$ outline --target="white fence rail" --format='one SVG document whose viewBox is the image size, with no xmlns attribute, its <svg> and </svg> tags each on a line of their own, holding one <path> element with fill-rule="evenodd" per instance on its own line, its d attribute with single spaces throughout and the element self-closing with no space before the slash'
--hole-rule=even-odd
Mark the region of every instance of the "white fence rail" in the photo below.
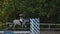
<svg viewBox="0 0 60 34">
<path fill-rule="evenodd" d="M 13 31 L 14 34 L 30 34 L 30 31 Z M 0 31 L 0 34 L 4 34 L 4 31 Z"/>
<path fill-rule="evenodd" d="M 60 30 L 60 28 L 53 27 L 52 29 L 51 26 L 59 26 L 60 27 L 60 24 L 55 24 L 45 23 L 41 23 L 39 24 L 44 26 L 47 25 L 49 27 L 45 28 L 44 27 L 39 29 L 43 29 L 54 30 Z"/>
<path fill-rule="evenodd" d="M 39 24 L 44 26 L 45 25 L 49 26 L 46 28 L 42 27 L 44 28 L 39 28 L 44 30 L 45 29 L 52 30 L 50 29 L 55 30 L 60 30 L 60 28 L 54 28 L 54 27 L 52 28 L 50 27 L 55 25 L 60 27 L 60 24 L 55 24 L 45 23 L 41 23 Z M 14 34 L 30 34 L 30 31 L 14 31 L 13 30 Z M 0 31 L 0 34 L 3 34 L 4 32 L 5 31 Z"/>
</svg>

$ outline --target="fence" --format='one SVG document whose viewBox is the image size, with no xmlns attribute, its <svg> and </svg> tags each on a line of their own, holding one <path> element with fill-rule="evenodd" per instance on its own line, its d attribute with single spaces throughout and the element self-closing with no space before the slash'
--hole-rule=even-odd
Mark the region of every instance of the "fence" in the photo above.
<svg viewBox="0 0 60 34">
<path fill-rule="evenodd" d="M 53 24 L 53 23 L 40 23 L 40 28 L 41 30 L 60 30 L 60 24 Z M 22 27 L 22 28 L 18 28 L 18 29 L 22 29 L 23 28 L 24 30 L 25 28 Z M 6 26 L 7 24 L 12 24 L 12 23 L 6 23 Z M 30 23 L 27 23 L 28 25 L 30 25 Z M 26 28 L 30 30 L 30 28 Z M 5 24 L 2 24 L 5 25 Z M 30 26 L 27 26 L 30 27 Z M 43 25 L 41 26 L 41 25 Z M 43 26 L 43 27 L 42 27 Z M 13 28 L 12 29 L 13 29 Z M 17 29 L 17 28 L 16 28 Z"/>
<path fill-rule="evenodd" d="M 44 30 L 60 30 L 60 24 L 54 24 L 44 23 L 40 23 L 40 27 L 42 25 L 46 27 L 42 27 L 39 29 Z"/>
<path fill-rule="evenodd" d="M 60 24 L 54 24 L 44 23 L 40 23 L 40 25 L 47 26 L 49 27 L 43 27 L 39 26 L 42 28 L 39 29 L 46 30 L 60 30 L 60 28 L 54 27 L 56 26 L 60 26 Z M 22 34 L 29 34 L 31 32 L 29 31 L 12 31 L 16 34 L 18 33 L 19 34 L 21 33 Z M 4 32 L 5 31 L 0 31 L 0 34 L 3 34 Z M 53 28 L 51 27 L 54 26 Z"/>
<path fill-rule="evenodd" d="M 30 29 L 29 28 L 31 27 L 29 26 L 30 25 L 30 23 L 27 23 L 25 26 L 22 27 L 21 25 L 19 25 L 19 28 L 13 28 L 12 26 L 13 26 L 13 23 L 5 23 L 1 25 L 6 26 L 7 28 L 3 29 L 3 32 L 4 30 L 8 30 L 9 31 L 8 29 L 9 29 L 9 27 L 12 27 L 11 29 L 10 29 L 11 31 L 16 31 L 17 30 L 17 31 L 29 31 Z M 9 25 L 10 25 L 10 26 Z M 28 25 L 28 26 L 27 26 Z M 8 27 L 9 26 L 9 27 Z M 26 27 L 25 26 L 26 26 Z"/>
<path fill-rule="evenodd" d="M 30 31 L 13 31 L 14 34 L 30 34 Z M 4 31 L 0 31 L 0 34 L 4 34 Z"/>
</svg>

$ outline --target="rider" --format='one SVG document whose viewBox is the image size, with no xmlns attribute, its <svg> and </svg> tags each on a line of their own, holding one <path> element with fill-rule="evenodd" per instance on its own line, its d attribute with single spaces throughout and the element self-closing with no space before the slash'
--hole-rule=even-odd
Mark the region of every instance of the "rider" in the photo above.
<svg viewBox="0 0 60 34">
<path fill-rule="evenodd" d="M 23 14 L 19 14 L 20 18 L 20 22 L 22 26 L 23 20 Z"/>
</svg>

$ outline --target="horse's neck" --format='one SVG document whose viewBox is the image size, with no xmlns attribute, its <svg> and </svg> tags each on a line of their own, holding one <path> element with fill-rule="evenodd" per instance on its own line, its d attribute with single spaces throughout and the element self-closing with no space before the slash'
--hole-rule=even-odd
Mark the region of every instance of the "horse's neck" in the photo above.
<svg viewBox="0 0 60 34">
<path fill-rule="evenodd" d="M 25 22 L 28 22 L 30 20 L 28 19 L 24 19 Z"/>
</svg>

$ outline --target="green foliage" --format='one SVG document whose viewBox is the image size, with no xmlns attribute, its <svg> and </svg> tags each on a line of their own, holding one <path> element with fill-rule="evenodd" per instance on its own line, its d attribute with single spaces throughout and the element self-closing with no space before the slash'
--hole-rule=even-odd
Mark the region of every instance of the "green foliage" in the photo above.
<svg viewBox="0 0 60 34">
<path fill-rule="evenodd" d="M 56 15 L 56 12 L 60 8 L 59 3 L 60 0 L 18 0 L 18 1 L 17 0 L 0 0 L 0 6 L 1 8 L 0 8 L 0 16 L 2 16 L 0 17 L 1 19 L 0 20 L 3 20 L 3 19 L 6 20 L 6 19 L 13 19 L 13 17 L 12 17 L 13 15 L 12 14 L 23 13 L 25 16 L 27 16 L 27 17 L 35 17 L 39 15 L 39 16 L 51 16 L 51 15 Z M 14 15 L 15 17 L 16 15 Z M 58 12 L 59 12 L 59 11 Z M 12 17 L 12 18 L 11 18 Z"/>
<path fill-rule="evenodd" d="M 19 15 L 17 14 L 21 13 L 24 14 L 25 17 L 36 17 L 41 16 L 41 22 L 45 22 L 43 23 L 47 22 L 51 23 L 51 22 L 55 23 L 53 22 L 58 23 L 60 23 L 60 1 L 59 3 L 60 0 L 0 0 L 0 29 L 5 29 L 7 27 L 2 25 L 3 23 L 8 21 L 12 22 L 14 18 L 15 20 L 16 16 L 18 18 Z M 19 26 L 18 27 L 19 29 Z M 57 26 L 56 25 L 56 27 L 57 27 Z M 59 27 L 59 26 L 58 25 L 58 27 Z"/>
</svg>

